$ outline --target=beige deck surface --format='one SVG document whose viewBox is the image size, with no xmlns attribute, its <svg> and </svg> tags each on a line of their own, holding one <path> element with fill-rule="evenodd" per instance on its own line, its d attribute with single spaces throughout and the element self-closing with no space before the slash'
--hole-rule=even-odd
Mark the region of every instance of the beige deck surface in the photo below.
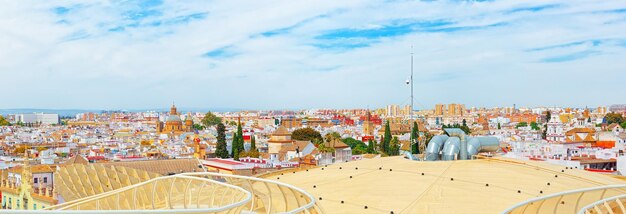
<svg viewBox="0 0 626 214">
<path fill-rule="evenodd" d="M 321 205 L 327 213 L 398 213 L 498 213 L 519 202 L 535 197 L 567 190 L 612 184 L 626 183 L 622 180 L 603 175 L 535 161 L 523 161 L 499 158 L 463 161 L 418 162 L 407 160 L 401 157 L 388 157 L 341 163 L 294 173 L 273 176 L 267 178 L 297 186 L 312 194 L 317 198 L 322 197 Z"/>
</svg>

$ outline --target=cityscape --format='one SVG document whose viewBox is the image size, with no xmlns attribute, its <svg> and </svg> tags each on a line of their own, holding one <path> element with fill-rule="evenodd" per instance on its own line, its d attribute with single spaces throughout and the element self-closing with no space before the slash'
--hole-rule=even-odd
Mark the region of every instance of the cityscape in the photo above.
<svg viewBox="0 0 626 214">
<path fill-rule="evenodd" d="M 187 2 L 152 0 L 130 1 L 4 1 L 0 11 L 0 79 L 4 85 L 0 99 L 0 213 L 485 213 L 521 214 L 528 213 L 626 213 L 626 71 L 626 10 L 625 2 L 555 1 L 363 1 Z"/>
</svg>

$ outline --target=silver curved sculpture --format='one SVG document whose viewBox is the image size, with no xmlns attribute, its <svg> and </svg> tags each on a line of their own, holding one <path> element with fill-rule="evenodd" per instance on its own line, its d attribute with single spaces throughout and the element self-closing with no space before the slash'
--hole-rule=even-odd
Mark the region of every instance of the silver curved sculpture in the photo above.
<svg viewBox="0 0 626 214">
<path fill-rule="evenodd" d="M 461 145 L 461 141 L 460 138 L 456 137 L 449 137 L 447 141 L 444 144 L 444 146 L 442 154 L 442 160 L 448 161 L 451 160 L 455 160 L 458 156 L 460 149 Z"/>
<path fill-rule="evenodd" d="M 494 137 L 471 137 L 467 142 L 468 159 L 480 152 L 495 152 L 499 150 L 500 148 L 500 144 L 498 139 Z"/>
<path fill-rule="evenodd" d="M 437 135 L 432 138 L 429 142 L 426 149 L 424 159 L 427 161 L 434 161 L 439 159 L 439 154 L 445 142 L 448 138 L 448 136 L 446 135 Z"/>
<path fill-rule="evenodd" d="M 425 152 L 424 161 L 435 161 L 440 159 L 440 152 L 442 160 L 456 160 L 454 159 L 465 160 L 470 159 L 480 152 L 495 152 L 500 149 L 499 140 L 495 137 L 469 137 L 461 130 L 457 128 L 450 128 L 445 131 L 450 134 L 450 138 L 448 135 L 438 135 L 433 137 L 429 142 Z"/>
</svg>

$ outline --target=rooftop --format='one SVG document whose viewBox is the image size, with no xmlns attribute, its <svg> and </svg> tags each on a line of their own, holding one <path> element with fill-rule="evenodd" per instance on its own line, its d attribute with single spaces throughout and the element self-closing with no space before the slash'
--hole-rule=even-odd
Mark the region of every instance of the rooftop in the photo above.
<svg viewBox="0 0 626 214">
<path fill-rule="evenodd" d="M 502 158 L 483 159 L 463 161 L 446 161 L 424 162 L 410 161 L 400 157 L 388 157 L 343 163 L 292 173 L 267 177 L 270 179 L 294 185 L 303 189 L 317 198 L 324 209 L 336 213 L 353 213 L 357 210 L 361 213 L 418 213 L 499 213 L 520 202 L 543 195 L 575 189 L 612 184 L 624 184 L 624 181 L 607 176 L 584 171 L 580 169 L 568 169 L 564 167 L 541 162 L 524 161 Z"/>
</svg>

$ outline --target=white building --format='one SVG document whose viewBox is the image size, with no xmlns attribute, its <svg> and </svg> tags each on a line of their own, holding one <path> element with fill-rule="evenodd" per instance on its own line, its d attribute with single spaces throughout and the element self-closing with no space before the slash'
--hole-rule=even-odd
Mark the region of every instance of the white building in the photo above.
<svg viewBox="0 0 626 214">
<path fill-rule="evenodd" d="M 559 117 L 559 114 L 556 112 L 552 112 L 551 117 L 548 123 L 547 124 L 547 130 L 546 137 L 548 141 L 560 142 L 564 142 L 565 141 L 564 126 Z"/>
<path fill-rule="evenodd" d="M 46 125 L 59 124 L 60 120 L 58 114 L 38 113 L 33 113 L 29 114 L 17 114 L 15 115 L 13 123 L 17 123 L 20 122 L 24 124 L 38 124 L 40 123 Z"/>
</svg>

